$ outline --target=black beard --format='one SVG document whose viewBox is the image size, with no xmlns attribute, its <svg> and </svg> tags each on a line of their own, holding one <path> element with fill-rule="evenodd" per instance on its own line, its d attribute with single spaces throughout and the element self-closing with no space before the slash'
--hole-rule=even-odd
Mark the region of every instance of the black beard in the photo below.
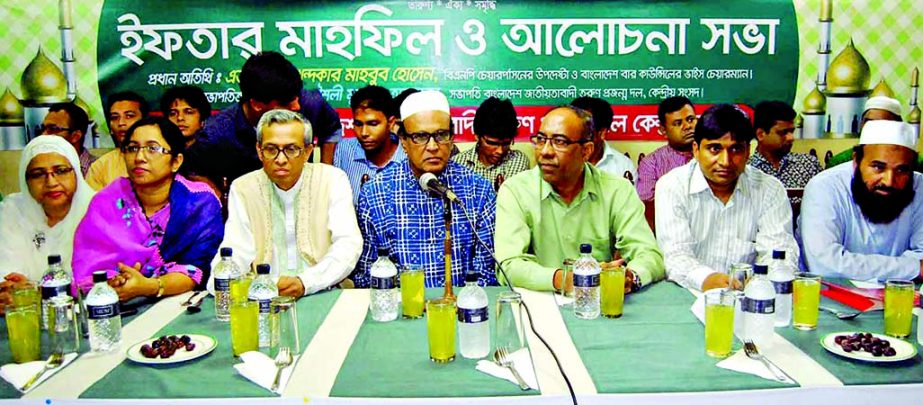
<svg viewBox="0 0 923 405">
<path fill-rule="evenodd" d="M 908 186 L 903 189 L 897 189 L 880 186 L 874 189 L 891 190 L 891 195 L 884 196 L 874 193 L 875 190 L 869 191 L 861 176 L 860 169 L 856 168 L 851 184 L 851 187 L 853 199 L 860 208 L 864 216 L 873 223 L 878 224 L 887 224 L 892 222 L 899 217 L 903 210 L 913 201 L 914 195 L 912 180 Z"/>
</svg>

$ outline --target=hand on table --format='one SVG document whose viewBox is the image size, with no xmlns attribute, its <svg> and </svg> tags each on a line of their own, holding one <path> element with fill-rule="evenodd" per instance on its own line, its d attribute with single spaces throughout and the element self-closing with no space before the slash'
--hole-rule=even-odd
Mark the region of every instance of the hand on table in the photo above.
<svg viewBox="0 0 923 405">
<path fill-rule="evenodd" d="M 280 296 L 288 296 L 296 298 L 299 298 L 303 296 L 305 291 L 304 285 L 299 277 L 283 276 L 279 278 L 277 285 Z"/>
<path fill-rule="evenodd" d="M 723 273 L 711 273 L 705 280 L 702 285 L 702 292 L 712 289 L 717 288 L 725 288 L 729 286 L 729 282 L 730 280 L 728 275 Z"/>
<path fill-rule="evenodd" d="M 141 263 L 136 263 L 131 267 L 119 262 L 119 273 L 107 282 L 118 294 L 119 300 L 123 302 L 135 297 L 142 296 L 150 296 L 155 295 L 159 289 L 159 282 L 154 279 L 146 277 L 140 273 Z"/>
</svg>

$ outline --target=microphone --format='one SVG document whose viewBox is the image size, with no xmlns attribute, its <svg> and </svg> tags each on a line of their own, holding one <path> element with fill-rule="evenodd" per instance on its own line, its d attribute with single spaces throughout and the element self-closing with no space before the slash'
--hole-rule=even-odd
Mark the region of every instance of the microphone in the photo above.
<svg viewBox="0 0 923 405">
<path fill-rule="evenodd" d="M 419 179 L 419 182 L 422 189 L 436 195 L 447 199 L 453 202 L 460 203 L 455 193 L 444 184 L 437 179 L 435 175 L 429 172 L 425 172 Z"/>
</svg>

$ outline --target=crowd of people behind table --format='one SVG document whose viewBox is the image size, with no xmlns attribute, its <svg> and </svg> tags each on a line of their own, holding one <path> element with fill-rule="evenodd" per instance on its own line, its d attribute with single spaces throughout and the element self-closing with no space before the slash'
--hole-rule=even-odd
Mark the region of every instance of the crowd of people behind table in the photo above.
<svg viewBox="0 0 923 405">
<path fill-rule="evenodd" d="M 219 260 L 219 247 L 231 247 L 239 267 L 269 263 L 281 295 L 298 297 L 333 288 L 369 287 L 371 264 L 385 251 L 398 266 L 423 268 L 427 288 L 444 285 L 445 209 L 455 216 L 450 228 L 452 283 L 458 285 L 474 273 L 482 285 L 510 284 L 539 291 L 573 287 L 573 273 L 562 272 L 563 260 L 577 256 L 580 244 L 588 243 L 602 267 L 625 267 L 627 292 L 635 293 L 665 278 L 695 291 L 723 287 L 729 284 L 728 269 L 734 262 L 764 263 L 774 250 L 784 250 L 791 264 L 824 276 L 857 279 L 919 279 L 923 273 L 923 196 L 914 129 L 901 121 L 898 101 L 877 96 L 868 100 L 858 144 L 823 171 L 815 156 L 792 153 L 795 112 L 784 102 L 768 101 L 755 105 L 753 117 L 735 105 L 717 103 L 697 116 L 693 102 L 681 96 L 664 99 L 658 107 L 659 131 L 668 143 L 642 159 L 637 167 L 608 142 L 614 108 L 603 99 L 582 97 L 548 111 L 530 139 L 534 162 L 512 146 L 520 126 L 512 102 L 491 97 L 482 102 L 474 118 L 475 147 L 458 153 L 448 99 L 442 92 L 409 90 L 394 98 L 388 89 L 371 85 L 354 92 L 350 101 L 356 137 L 343 140 L 339 116 L 316 90 L 306 90 L 298 70 L 278 52 L 264 52 L 248 58 L 240 72 L 241 101 L 213 115 L 202 89 L 186 86 L 167 90 L 160 101 L 160 116 L 150 116 L 147 100 L 130 91 L 108 95 L 105 106 L 109 130 L 116 148 L 96 158 L 83 146 L 89 121 L 86 111 L 71 103 L 52 105 L 42 125 L 42 132 L 23 149 L 17 173 L 20 192 L 5 197 L 0 206 L 0 313 L 11 300 L 11 291 L 22 284 L 40 284 L 48 255 L 60 255 L 73 277 L 72 294 L 91 288 L 93 271 L 103 269 L 122 300 L 173 295 L 196 289 L 213 289 L 210 270 Z M 429 172 L 456 194 L 458 203 L 450 205 L 421 185 L 420 177 Z M 803 200 L 791 199 L 785 189 L 803 189 Z"/>
</svg>

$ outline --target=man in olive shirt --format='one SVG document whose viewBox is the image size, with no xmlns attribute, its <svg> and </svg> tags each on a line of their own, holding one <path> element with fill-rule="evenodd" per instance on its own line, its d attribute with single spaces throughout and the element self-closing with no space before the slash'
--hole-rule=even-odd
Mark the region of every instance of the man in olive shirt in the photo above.
<svg viewBox="0 0 923 405">
<path fill-rule="evenodd" d="M 563 106 L 552 110 L 544 117 L 539 132 L 530 139 L 535 147 L 536 168 L 514 175 L 502 185 L 498 194 L 495 238 L 496 256 L 514 285 L 535 290 L 556 290 L 563 284 L 572 289 L 572 272 L 564 280 L 560 268 L 565 258 L 577 258 L 581 243 L 590 243 L 593 247 L 593 257 L 600 261 L 603 268 L 627 265 L 626 291 L 635 291 L 664 277 L 663 257 L 653 234 L 644 217 L 644 208 L 631 183 L 626 179 L 603 172 L 587 162 L 593 151 L 593 118 L 585 111 L 572 106 Z M 502 275 L 498 274 L 499 282 L 506 282 Z"/>
</svg>

